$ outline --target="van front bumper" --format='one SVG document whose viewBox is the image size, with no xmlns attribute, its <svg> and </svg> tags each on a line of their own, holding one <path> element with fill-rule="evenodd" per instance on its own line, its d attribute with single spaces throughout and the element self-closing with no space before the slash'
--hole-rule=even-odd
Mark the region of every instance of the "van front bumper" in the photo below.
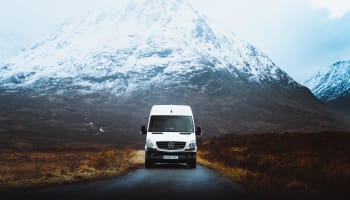
<svg viewBox="0 0 350 200">
<path fill-rule="evenodd" d="M 184 151 L 178 152 L 167 152 L 148 149 L 145 153 L 145 158 L 149 160 L 152 160 L 152 162 L 157 163 L 186 163 L 192 161 L 196 159 L 196 152 L 188 152 Z M 177 159 L 164 159 L 164 156 L 176 156 L 179 158 Z"/>
</svg>

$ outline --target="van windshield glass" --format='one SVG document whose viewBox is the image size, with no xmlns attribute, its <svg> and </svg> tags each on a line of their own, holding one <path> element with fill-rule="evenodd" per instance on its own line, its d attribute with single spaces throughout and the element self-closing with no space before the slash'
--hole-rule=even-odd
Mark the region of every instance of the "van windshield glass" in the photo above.
<svg viewBox="0 0 350 200">
<path fill-rule="evenodd" d="M 193 121 L 191 116 L 151 116 L 149 127 L 149 132 L 193 132 L 194 130 Z"/>
</svg>

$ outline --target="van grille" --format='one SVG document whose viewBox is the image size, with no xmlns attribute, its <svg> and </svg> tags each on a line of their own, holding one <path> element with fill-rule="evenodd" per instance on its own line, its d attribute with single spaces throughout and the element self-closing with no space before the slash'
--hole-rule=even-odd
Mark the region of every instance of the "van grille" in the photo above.
<svg viewBox="0 0 350 200">
<path fill-rule="evenodd" d="M 184 149 L 186 144 L 186 142 L 179 142 L 169 141 L 165 141 L 163 142 L 156 142 L 157 145 L 159 149 L 170 150 L 175 150 Z"/>
</svg>

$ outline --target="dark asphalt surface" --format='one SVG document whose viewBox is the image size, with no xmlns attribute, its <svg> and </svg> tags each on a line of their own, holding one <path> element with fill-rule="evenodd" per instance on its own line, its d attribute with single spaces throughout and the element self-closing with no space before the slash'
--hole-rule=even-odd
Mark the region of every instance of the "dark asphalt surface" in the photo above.
<svg viewBox="0 0 350 200">
<path fill-rule="evenodd" d="M 147 169 L 141 167 L 122 176 L 114 179 L 77 184 L 57 186 L 23 191 L 4 192 L 1 199 L 46 199 L 51 200 L 55 199 L 59 200 L 76 199 L 97 199 L 101 200 L 108 199 L 162 199 L 166 200 L 175 199 L 189 199 L 191 200 L 198 199 L 202 200 L 207 199 L 216 199 L 220 200 L 229 199 L 251 199 L 245 190 L 240 186 L 234 182 L 221 176 L 214 171 L 198 164 L 196 169 L 189 169 L 184 165 L 158 165 L 151 169 Z"/>
</svg>

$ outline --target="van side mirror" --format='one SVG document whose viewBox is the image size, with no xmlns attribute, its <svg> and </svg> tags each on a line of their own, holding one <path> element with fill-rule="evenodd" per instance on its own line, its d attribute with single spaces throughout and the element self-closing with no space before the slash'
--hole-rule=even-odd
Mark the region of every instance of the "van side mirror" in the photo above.
<svg viewBox="0 0 350 200">
<path fill-rule="evenodd" d="M 198 135 L 202 135 L 202 131 L 200 127 L 196 127 L 195 134 Z"/>
<path fill-rule="evenodd" d="M 140 134 L 147 134 L 146 126 L 144 125 L 142 125 L 140 129 Z"/>
</svg>

